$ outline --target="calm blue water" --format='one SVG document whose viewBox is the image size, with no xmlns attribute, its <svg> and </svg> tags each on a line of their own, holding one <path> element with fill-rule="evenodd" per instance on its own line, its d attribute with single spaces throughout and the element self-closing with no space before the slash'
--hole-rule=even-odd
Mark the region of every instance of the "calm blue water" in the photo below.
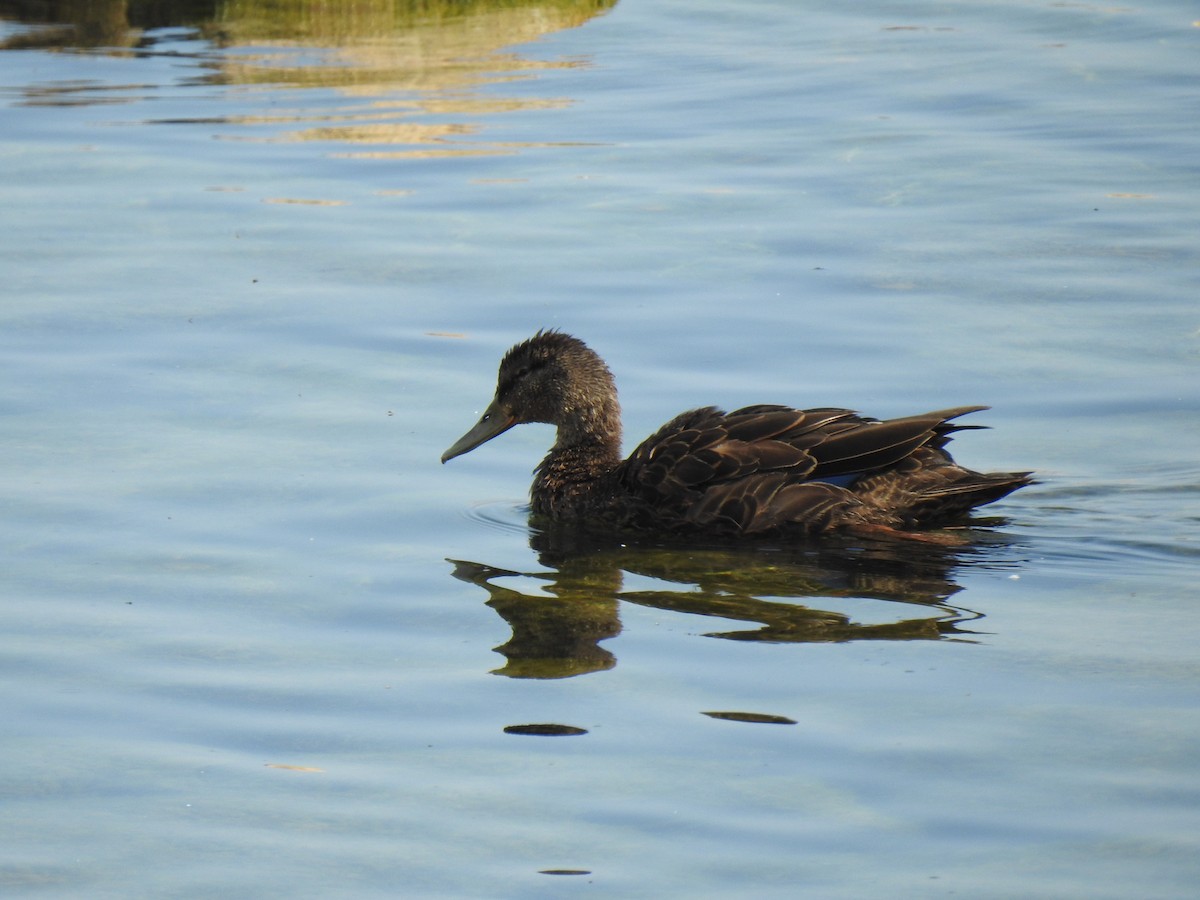
<svg viewBox="0 0 1200 900">
<path fill-rule="evenodd" d="M 1184 897 L 1200 877 L 1200 619 L 1195 586 L 1200 569 L 1199 26 L 1181 5 L 819 3 L 622 1 L 491 9 L 417 23 L 366 3 L 339 18 L 318 3 L 277 20 L 231 3 L 125 21 L 122 4 L 71 5 L 62 22 L 24 21 L 0 3 L 0 291 L 0 667 L 1 889 L 6 896 L 903 897 Z M 955 442 L 959 459 L 978 469 L 1037 469 L 1043 483 L 988 509 L 1001 518 L 960 552 L 819 549 L 563 556 L 531 547 L 522 509 L 530 471 L 553 437 L 542 425 L 518 429 L 443 468 L 437 458 L 490 400 L 498 357 L 513 342 L 549 325 L 576 332 L 606 357 L 621 386 L 629 447 L 682 408 L 762 402 L 849 406 L 880 417 L 979 402 L 994 406 Z M 522 735 L 525 725 L 569 726 L 583 734 Z"/>
</svg>

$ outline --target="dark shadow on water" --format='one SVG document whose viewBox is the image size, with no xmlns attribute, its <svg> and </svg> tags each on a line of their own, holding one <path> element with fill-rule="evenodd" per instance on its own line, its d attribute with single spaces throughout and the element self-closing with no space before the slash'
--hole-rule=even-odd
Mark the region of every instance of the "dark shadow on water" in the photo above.
<svg viewBox="0 0 1200 900">
<path fill-rule="evenodd" d="M 860 640 L 971 640 L 974 633 L 964 625 L 982 618 L 982 614 L 949 602 L 962 589 L 952 578 L 957 567 L 1002 564 L 1005 538 L 991 531 L 962 530 L 963 544 L 951 547 L 905 541 L 829 540 L 806 546 L 627 546 L 561 533 L 534 531 L 530 541 L 546 571 L 525 573 L 454 559 L 454 577 L 485 589 L 488 603 L 512 628 L 512 638 L 496 649 L 507 661 L 496 673 L 516 678 L 562 678 L 615 667 L 616 657 L 599 644 L 621 632 L 620 602 L 723 620 L 704 636 L 728 640 L 785 643 L 842 642 Z M 824 608 L 853 606 L 856 599 L 877 620 L 882 600 L 895 605 L 888 621 L 862 621 L 852 613 Z M 626 576 L 656 579 L 662 587 L 626 591 Z M 519 582 L 536 581 L 537 593 L 525 593 Z"/>
</svg>

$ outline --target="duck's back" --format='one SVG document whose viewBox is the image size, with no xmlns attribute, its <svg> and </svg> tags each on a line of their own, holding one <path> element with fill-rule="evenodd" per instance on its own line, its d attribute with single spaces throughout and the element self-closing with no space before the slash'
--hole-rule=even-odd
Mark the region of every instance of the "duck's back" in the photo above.
<svg viewBox="0 0 1200 900">
<path fill-rule="evenodd" d="M 1025 473 L 980 474 L 958 466 L 942 448 L 952 432 L 962 428 L 949 420 L 987 407 L 963 407 L 885 421 L 834 408 L 800 410 L 761 404 L 727 413 L 711 407 L 683 413 L 640 444 L 615 473 L 622 524 L 633 528 L 720 534 L 757 534 L 773 532 L 814 532 L 851 525 L 915 528 L 960 517 L 975 506 L 994 501 L 1030 481 Z"/>
</svg>

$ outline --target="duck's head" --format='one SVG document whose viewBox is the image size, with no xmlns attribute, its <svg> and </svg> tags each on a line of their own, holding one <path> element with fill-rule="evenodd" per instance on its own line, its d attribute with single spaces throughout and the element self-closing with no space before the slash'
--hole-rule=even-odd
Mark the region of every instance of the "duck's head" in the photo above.
<svg viewBox="0 0 1200 900">
<path fill-rule="evenodd" d="M 494 398 L 475 426 L 454 443 L 441 457 L 443 463 L 468 452 L 517 424 L 532 422 L 553 424 L 559 427 L 558 445 L 569 445 L 586 440 L 620 441 L 619 407 L 612 375 L 601 358 L 576 337 L 557 331 L 539 331 L 535 336 L 512 347 L 501 360 Z"/>
</svg>

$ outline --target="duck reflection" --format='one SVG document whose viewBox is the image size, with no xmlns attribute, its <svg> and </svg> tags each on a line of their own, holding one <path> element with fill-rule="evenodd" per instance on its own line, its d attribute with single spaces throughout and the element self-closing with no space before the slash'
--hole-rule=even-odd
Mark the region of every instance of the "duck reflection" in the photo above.
<svg viewBox="0 0 1200 900">
<path fill-rule="evenodd" d="M 951 579 L 955 568 L 980 551 L 978 540 L 954 546 L 902 542 L 828 541 L 809 547 L 726 546 L 722 547 L 620 546 L 554 530 L 534 532 L 530 542 L 546 571 L 525 573 L 454 559 L 454 577 L 485 589 L 488 603 L 512 628 L 512 638 L 496 649 L 507 661 L 496 673 L 517 678 L 562 678 L 613 668 L 617 658 L 599 643 L 621 632 L 620 602 L 748 624 L 750 628 L 710 631 L 706 636 L 730 640 L 793 643 L 868 640 L 972 640 L 964 624 L 982 616 L 947 601 L 962 588 Z M 842 600 L 885 601 L 896 606 L 886 622 L 857 621 L 853 615 L 820 607 L 845 605 Z M 626 574 L 652 578 L 664 584 L 658 589 L 624 590 Z M 507 582 L 537 581 L 538 593 L 527 593 Z M 864 602 L 874 615 L 879 606 Z"/>
</svg>

